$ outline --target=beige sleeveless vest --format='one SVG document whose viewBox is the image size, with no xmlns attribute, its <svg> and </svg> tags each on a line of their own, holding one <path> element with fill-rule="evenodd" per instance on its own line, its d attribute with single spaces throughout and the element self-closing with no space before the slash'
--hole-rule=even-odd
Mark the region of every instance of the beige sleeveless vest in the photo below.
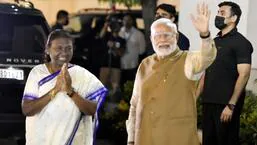
<svg viewBox="0 0 257 145">
<path fill-rule="evenodd" d="M 185 75 L 184 69 L 187 52 L 181 52 L 180 50 L 180 54 L 176 56 L 171 56 L 162 60 L 157 60 L 157 56 L 150 57 L 150 60 L 146 61 L 147 65 L 143 65 L 142 72 L 152 72 L 149 74 L 141 74 L 142 78 L 142 82 L 140 82 L 141 89 L 140 94 L 142 108 L 140 117 L 136 134 L 135 139 L 136 145 L 199 145 L 199 142 L 197 134 L 197 121 L 195 93 L 197 86 L 197 82 L 187 79 Z"/>
</svg>

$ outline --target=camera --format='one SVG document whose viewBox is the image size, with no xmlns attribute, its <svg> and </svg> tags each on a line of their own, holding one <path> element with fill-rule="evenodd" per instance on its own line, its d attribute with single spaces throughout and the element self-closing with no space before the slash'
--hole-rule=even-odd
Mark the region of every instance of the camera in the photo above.
<svg viewBox="0 0 257 145">
<path fill-rule="evenodd" d="M 109 26 L 112 32 L 113 31 L 119 31 L 122 25 L 122 21 L 115 17 L 110 17 L 105 20 L 109 23 Z"/>
</svg>

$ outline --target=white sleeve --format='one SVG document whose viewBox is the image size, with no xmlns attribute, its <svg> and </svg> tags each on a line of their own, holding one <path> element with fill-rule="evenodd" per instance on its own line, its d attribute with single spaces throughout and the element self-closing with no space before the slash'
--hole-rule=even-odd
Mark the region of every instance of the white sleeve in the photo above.
<svg viewBox="0 0 257 145">
<path fill-rule="evenodd" d="M 137 105 L 139 98 L 138 99 L 139 95 L 138 96 L 139 92 L 139 89 L 140 91 L 138 83 L 140 81 L 139 77 L 140 78 L 139 74 L 140 68 L 142 63 L 141 63 L 138 69 L 135 80 L 133 90 L 132 96 L 130 101 L 130 105 L 129 114 L 128 120 L 126 120 L 126 127 L 128 135 L 128 137 L 127 141 L 129 142 L 133 142 L 135 138 L 135 131 L 136 115 L 136 111 Z"/>
<path fill-rule="evenodd" d="M 201 76 L 205 69 L 209 67 L 212 63 L 215 60 L 217 51 L 213 40 L 209 38 L 202 40 L 202 46 L 200 50 L 201 51 L 188 51 L 188 52 L 185 63 L 185 74 L 188 79 L 193 80 L 199 80 Z"/>
<path fill-rule="evenodd" d="M 36 68 L 33 68 L 30 72 L 26 82 L 24 91 L 23 96 L 23 98 L 21 99 L 26 100 L 35 100 L 39 98 L 39 90 L 38 79 L 36 71 Z"/>
</svg>

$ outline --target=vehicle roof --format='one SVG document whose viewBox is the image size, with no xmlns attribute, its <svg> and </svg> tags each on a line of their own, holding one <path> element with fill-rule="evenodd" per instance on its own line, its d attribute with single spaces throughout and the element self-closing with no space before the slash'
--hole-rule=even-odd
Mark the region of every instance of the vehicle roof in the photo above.
<svg viewBox="0 0 257 145">
<path fill-rule="evenodd" d="M 41 11 L 37 9 L 33 8 L 25 7 L 20 6 L 14 3 L 0 3 L 0 13 L 9 14 L 19 15 L 21 14 L 30 15 L 39 16 L 43 17 L 43 15 Z"/>
<path fill-rule="evenodd" d="M 124 9 L 116 9 L 114 10 L 106 8 L 85 8 L 87 9 L 82 9 L 78 11 L 78 14 L 90 14 L 88 13 L 97 14 L 107 14 L 111 13 L 109 14 L 122 13 L 137 13 L 141 14 L 141 10 L 135 9 L 130 10 Z"/>
</svg>

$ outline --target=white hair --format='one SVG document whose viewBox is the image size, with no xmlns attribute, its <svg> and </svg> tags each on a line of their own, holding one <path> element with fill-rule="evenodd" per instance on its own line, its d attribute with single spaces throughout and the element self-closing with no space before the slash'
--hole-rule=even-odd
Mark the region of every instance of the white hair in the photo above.
<svg viewBox="0 0 257 145">
<path fill-rule="evenodd" d="M 177 31 L 177 27 L 175 23 L 174 23 L 169 19 L 165 18 L 161 18 L 156 20 L 152 23 L 151 28 L 151 35 L 154 31 L 154 28 L 158 25 L 163 24 L 171 28 L 177 33 L 179 33 Z"/>
</svg>

